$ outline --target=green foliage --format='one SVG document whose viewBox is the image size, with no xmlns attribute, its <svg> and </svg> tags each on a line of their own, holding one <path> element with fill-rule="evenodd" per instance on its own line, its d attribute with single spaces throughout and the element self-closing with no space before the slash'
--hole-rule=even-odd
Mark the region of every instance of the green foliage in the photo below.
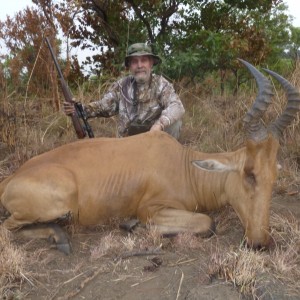
<svg viewBox="0 0 300 300">
<path fill-rule="evenodd" d="M 288 77 L 292 72 L 294 68 L 293 61 L 289 58 L 281 58 L 276 61 L 276 63 L 273 63 L 272 68 L 271 66 L 272 70 L 273 70 L 280 74 L 284 77 Z M 270 68 L 269 66 L 268 68 Z"/>
<path fill-rule="evenodd" d="M 297 58 L 300 40 L 299 29 L 291 27 L 289 18 L 286 13 L 287 7 L 281 1 L 269 0 L 250 1 L 214 0 L 188 0 L 180 1 L 148 0 L 106 1 L 102 0 L 88 1 L 62 0 L 58 1 L 34 0 L 37 10 L 28 10 L 17 18 L 0 23 L 1 33 L 0 37 L 12 52 L 11 60 L 14 59 L 14 65 L 10 62 L 11 70 L 16 70 L 17 77 L 11 72 L 12 78 L 27 80 L 32 69 L 44 34 L 48 34 L 58 43 L 58 30 L 62 30 L 68 46 L 66 62 L 64 70 L 69 82 L 75 86 L 83 81 L 82 69 L 90 68 L 91 74 L 98 76 L 119 76 L 124 68 L 124 59 L 128 45 L 137 42 L 149 42 L 163 59 L 163 64 L 159 67 L 160 71 L 173 79 L 189 77 L 193 80 L 203 79 L 209 73 L 218 71 L 223 72 L 231 71 L 236 77 L 240 66 L 237 61 L 238 57 L 245 59 L 256 65 L 265 64 L 270 67 L 277 64 L 283 57 Z M 96 54 L 90 54 L 80 67 L 76 58 L 69 55 L 71 47 L 94 50 Z M 41 60 L 37 65 L 42 67 L 37 73 L 37 79 L 43 78 L 41 71 L 46 69 Z M 62 50 L 57 43 L 56 50 L 58 54 Z M 46 52 L 42 58 L 46 63 Z M 49 79 L 45 77 L 45 86 Z M 40 29 L 37 34 L 36 28 Z"/>
<path fill-rule="evenodd" d="M 219 69 L 237 69 L 236 57 L 241 57 L 249 60 L 256 64 L 269 60 L 273 60 L 281 54 L 289 39 L 288 28 L 288 17 L 285 13 L 286 6 L 278 2 L 269 0 L 251 1 L 196 1 L 192 0 L 178 1 L 165 1 L 159 0 L 145 1 L 92 1 L 82 0 L 82 6 L 84 10 L 78 18 L 79 26 L 74 23 L 70 35 L 74 40 L 73 45 L 79 46 L 83 49 L 92 47 L 100 49 L 99 54 L 89 57 L 86 63 L 93 65 L 93 73 L 99 75 L 105 72 L 116 75 L 121 71 L 128 44 L 136 42 L 145 41 L 153 44 L 156 50 L 166 61 L 161 69 L 166 74 L 172 78 L 179 78 L 183 76 L 191 76 L 191 78 Z M 87 31 L 87 24 L 92 30 Z"/>
<path fill-rule="evenodd" d="M 290 44 L 288 48 L 288 52 L 290 57 L 295 61 L 300 58 L 300 28 L 291 26 L 290 28 L 291 32 L 291 35 Z"/>
</svg>

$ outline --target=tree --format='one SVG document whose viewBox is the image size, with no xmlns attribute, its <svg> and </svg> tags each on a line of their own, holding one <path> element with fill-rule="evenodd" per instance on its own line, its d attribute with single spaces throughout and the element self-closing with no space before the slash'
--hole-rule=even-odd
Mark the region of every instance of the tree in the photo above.
<svg viewBox="0 0 300 300">
<path fill-rule="evenodd" d="M 78 25 L 75 24 L 70 36 L 76 41 L 72 44 L 83 48 L 99 48 L 99 54 L 88 58 L 87 63 L 94 64 L 99 74 L 106 70 L 116 74 L 120 71 L 128 44 L 139 41 L 147 41 L 155 46 L 157 52 L 169 61 L 162 66 L 162 71 L 172 78 L 188 75 L 195 77 L 201 69 L 203 73 L 214 70 L 237 69 L 237 63 L 232 60 L 240 56 L 256 64 L 261 63 L 281 51 L 283 45 L 288 42 L 285 38 L 288 18 L 284 13 L 286 7 L 278 0 L 242 1 L 208 1 L 204 0 L 166 1 L 160 0 L 144 1 L 130 0 L 124 1 L 82 0 L 81 5 L 84 10 L 78 16 Z"/>
<path fill-rule="evenodd" d="M 298 59 L 299 61 L 300 53 L 300 27 L 295 27 L 291 26 L 291 43 L 289 49 L 289 53 L 295 63 Z"/>
<path fill-rule="evenodd" d="M 177 10 L 181 1 L 136 1 L 132 0 L 128 1 L 105 1 L 97 0 L 93 1 L 87 0 L 82 0 L 83 11 L 78 18 L 71 35 L 74 40 L 73 45 L 79 46 L 83 49 L 90 48 L 92 49 L 99 48 L 99 54 L 88 58 L 86 63 L 93 63 L 95 67 L 93 70 L 99 74 L 108 69 L 112 74 L 118 74 L 122 65 L 128 44 L 140 41 L 146 41 L 156 45 L 158 40 L 164 40 L 170 31 L 170 19 Z"/>
<path fill-rule="evenodd" d="M 239 67 L 236 58 L 241 57 L 255 64 L 274 62 L 280 56 L 289 43 L 289 22 L 288 17 L 285 13 L 286 7 L 281 0 L 238 1 L 220 0 L 186 0 L 182 1 L 172 0 L 130 0 L 124 1 L 110 0 L 61 0 L 57 2 L 50 0 L 33 0 L 45 17 L 45 29 L 50 30 L 53 37 L 53 43 L 58 42 L 58 31 L 62 32 L 67 46 L 66 57 L 64 69 L 69 78 L 78 78 L 80 74 L 76 57 L 70 55 L 72 47 L 78 47 L 82 50 L 86 49 L 97 50 L 96 54 L 89 56 L 83 64 L 90 65 L 93 73 L 98 75 L 108 73 L 117 77 L 123 68 L 123 62 L 128 44 L 140 41 L 150 42 L 161 57 L 167 58 L 160 67 L 160 71 L 172 78 L 177 79 L 183 76 L 188 76 L 194 79 L 200 78 L 213 71 L 218 71 L 223 75 L 229 70 L 236 74 Z"/>
<path fill-rule="evenodd" d="M 42 28 L 45 20 L 38 10 L 26 8 L 23 12 L 17 13 L 14 18 L 8 17 L 5 22 L 0 22 L 1 26 L 0 39 L 3 40 L 8 52 L 6 56 L 7 63 L 6 68 L 7 72 L 6 75 L 13 86 L 20 86 L 22 82 L 26 82 L 29 78 L 30 74 L 34 72 L 32 79 L 32 83 L 35 88 L 47 81 L 44 69 L 44 63 L 39 64 L 35 64 L 42 41 Z"/>
</svg>

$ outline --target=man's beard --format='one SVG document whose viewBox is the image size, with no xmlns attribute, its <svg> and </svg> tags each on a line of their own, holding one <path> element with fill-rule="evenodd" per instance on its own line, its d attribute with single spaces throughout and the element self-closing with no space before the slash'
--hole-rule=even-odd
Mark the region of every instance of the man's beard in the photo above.
<svg viewBox="0 0 300 300">
<path fill-rule="evenodd" d="M 148 71 L 144 70 L 140 72 L 137 72 L 133 75 L 138 85 L 139 84 L 144 84 L 148 82 L 149 82 L 151 74 L 151 71 Z"/>
</svg>

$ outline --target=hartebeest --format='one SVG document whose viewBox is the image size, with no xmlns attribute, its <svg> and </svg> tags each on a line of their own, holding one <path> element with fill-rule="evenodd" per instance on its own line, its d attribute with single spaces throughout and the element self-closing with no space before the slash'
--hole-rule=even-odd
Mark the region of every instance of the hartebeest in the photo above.
<svg viewBox="0 0 300 300">
<path fill-rule="evenodd" d="M 254 76 L 258 84 L 259 90 L 255 103 L 244 118 L 247 139 L 244 147 L 234 152 L 211 154 L 198 152 L 183 146 L 173 138 L 164 132 L 150 132 L 126 138 L 99 138 L 74 142 L 57 148 L 29 160 L 12 175 L 4 180 L 0 185 L 1 202 L 11 215 L 1 225 L 11 230 L 31 224 L 30 229 L 39 228 L 35 232 L 36 236 L 51 237 L 56 243 L 58 248 L 66 253 L 70 253 L 70 245 L 66 234 L 57 224 L 49 223 L 69 213 L 75 222 L 85 225 L 101 224 L 112 217 L 136 217 L 144 224 L 150 221 L 161 234 L 174 234 L 187 231 L 199 234 L 204 234 L 213 230 L 213 221 L 205 212 L 217 209 L 227 204 L 231 205 L 240 219 L 245 231 L 246 242 L 254 248 L 267 247 L 269 239 L 269 210 L 272 190 L 277 174 L 277 163 L 276 159 L 280 138 L 286 126 L 290 124 L 299 110 L 300 97 L 294 86 L 273 71 L 265 70 L 279 81 L 287 93 L 288 100 L 286 109 L 280 117 L 267 128 L 262 125 L 261 118 L 271 101 L 272 94 L 272 86 L 268 79 L 249 63 L 242 61 Z M 40 223 L 45 223 L 41 229 Z"/>
</svg>

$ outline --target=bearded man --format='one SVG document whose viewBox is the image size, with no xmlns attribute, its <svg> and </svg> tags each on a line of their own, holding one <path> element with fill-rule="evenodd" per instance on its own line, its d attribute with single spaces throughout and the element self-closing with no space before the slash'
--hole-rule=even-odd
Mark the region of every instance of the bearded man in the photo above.
<svg viewBox="0 0 300 300">
<path fill-rule="evenodd" d="M 98 117 L 109 117 L 119 115 L 117 137 L 124 137 L 148 131 L 157 130 L 164 130 L 178 140 L 182 124 L 182 120 L 185 110 L 179 97 L 176 93 L 172 84 L 161 75 L 157 75 L 152 72 L 154 66 L 162 62 L 160 57 L 154 54 L 150 46 L 143 43 L 137 43 L 128 47 L 127 54 L 125 58 L 125 66 L 130 70 L 130 75 L 124 77 L 113 83 L 109 90 L 100 100 L 92 102 L 83 106 L 87 118 Z M 73 105 L 68 102 L 64 102 L 64 112 L 68 115 L 76 113 Z"/>
</svg>

